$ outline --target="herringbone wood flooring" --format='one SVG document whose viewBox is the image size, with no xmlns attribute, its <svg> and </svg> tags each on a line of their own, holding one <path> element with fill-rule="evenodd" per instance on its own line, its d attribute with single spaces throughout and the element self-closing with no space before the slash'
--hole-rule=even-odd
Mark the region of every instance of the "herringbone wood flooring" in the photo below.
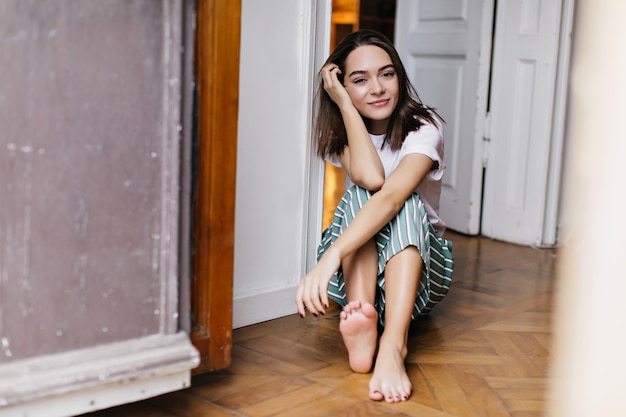
<svg viewBox="0 0 626 417">
<path fill-rule="evenodd" d="M 419 416 L 424 417 L 481 416 L 546 416 L 546 390 L 549 380 L 556 250 L 516 246 L 479 237 L 468 237 L 448 232 L 447 237 L 454 242 L 455 274 L 451 292 L 429 315 L 417 321 L 411 330 L 407 366 L 415 390 L 409 401 L 394 404 L 378 403 L 367 399 L 369 375 L 353 374 L 349 369 L 345 350 L 338 332 L 338 309 L 319 319 L 294 315 L 234 331 L 233 362 L 228 370 L 194 377 L 191 389 L 92 414 L 89 417 L 134 416 L 150 417 L 245 416 L 255 417 L 268 416 Z"/>
</svg>

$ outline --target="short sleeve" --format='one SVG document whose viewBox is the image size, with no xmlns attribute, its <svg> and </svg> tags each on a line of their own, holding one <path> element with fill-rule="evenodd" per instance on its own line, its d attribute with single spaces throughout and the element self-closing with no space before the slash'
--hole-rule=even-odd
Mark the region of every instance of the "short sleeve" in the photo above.
<svg viewBox="0 0 626 417">
<path fill-rule="evenodd" d="M 332 155 L 328 155 L 325 157 L 325 161 L 326 161 L 337 167 L 342 167 L 342 165 L 340 161 L 336 156 Z"/>
<path fill-rule="evenodd" d="M 443 160 L 444 149 L 443 138 L 443 133 L 441 124 L 437 120 L 437 126 L 429 123 L 423 125 L 417 130 L 409 133 L 404 141 L 400 151 L 400 159 L 406 155 L 415 153 L 424 154 L 437 163 L 437 167 L 429 172 L 428 177 L 432 180 L 437 181 L 442 178 L 445 167 Z"/>
</svg>

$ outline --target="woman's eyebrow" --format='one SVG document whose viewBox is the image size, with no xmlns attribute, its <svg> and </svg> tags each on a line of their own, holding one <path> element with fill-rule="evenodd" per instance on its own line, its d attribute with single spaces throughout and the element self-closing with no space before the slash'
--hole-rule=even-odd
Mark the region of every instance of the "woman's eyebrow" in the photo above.
<svg viewBox="0 0 626 417">
<path fill-rule="evenodd" d="M 367 71 L 363 70 L 354 70 L 356 71 L 352 71 L 349 75 L 349 77 L 351 77 L 355 75 L 360 75 L 367 74 Z M 379 73 L 384 71 L 390 68 L 393 69 L 395 65 L 391 64 L 386 64 L 378 69 L 378 71 Z"/>
</svg>

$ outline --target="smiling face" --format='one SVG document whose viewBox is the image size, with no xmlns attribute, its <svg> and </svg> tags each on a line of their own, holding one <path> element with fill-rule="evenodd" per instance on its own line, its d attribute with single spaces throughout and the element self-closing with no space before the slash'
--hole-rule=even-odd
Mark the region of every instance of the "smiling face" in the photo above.
<svg viewBox="0 0 626 417">
<path fill-rule="evenodd" d="M 364 118 L 368 120 L 368 130 L 373 134 L 385 134 L 388 124 L 398 102 L 399 86 L 397 74 L 390 57 L 382 48 L 372 45 L 363 45 L 353 50 L 346 58 L 344 72 L 344 85 L 355 107 Z"/>
</svg>

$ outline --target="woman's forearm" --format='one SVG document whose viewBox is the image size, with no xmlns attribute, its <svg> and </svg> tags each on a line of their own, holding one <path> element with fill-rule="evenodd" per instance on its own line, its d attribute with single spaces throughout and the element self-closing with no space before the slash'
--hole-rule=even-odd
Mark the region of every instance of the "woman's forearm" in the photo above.
<svg viewBox="0 0 626 417">
<path fill-rule="evenodd" d="M 423 180 L 431 169 L 433 162 L 429 157 L 421 154 L 411 154 L 404 157 L 396 169 L 385 182 L 381 190 L 372 195 L 370 199 L 365 203 L 346 229 L 333 244 L 339 252 L 341 259 L 355 251 L 368 241 L 390 221 L 400 210 L 409 197 Z"/>
<path fill-rule="evenodd" d="M 332 245 L 334 249 L 338 251 L 339 256 L 342 260 L 365 244 L 392 219 L 395 214 L 401 209 L 402 205 L 398 205 L 393 199 L 387 198 L 384 192 L 380 191 L 375 194 L 366 202 L 347 228 Z"/>
<path fill-rule="evenodd" d="M 354 106 L 347 106 L 341 111 L 344 120 L 348 141 L 348 145 L 344 152 L 348 154 L 342 158 L 342 163 L 347 171 L 348 175 L 354 183 L 372 191 L 379 190 L 384 183 L 385 178 L 384 169 L 364 123 L 360 115 Z"/>
</svg>

